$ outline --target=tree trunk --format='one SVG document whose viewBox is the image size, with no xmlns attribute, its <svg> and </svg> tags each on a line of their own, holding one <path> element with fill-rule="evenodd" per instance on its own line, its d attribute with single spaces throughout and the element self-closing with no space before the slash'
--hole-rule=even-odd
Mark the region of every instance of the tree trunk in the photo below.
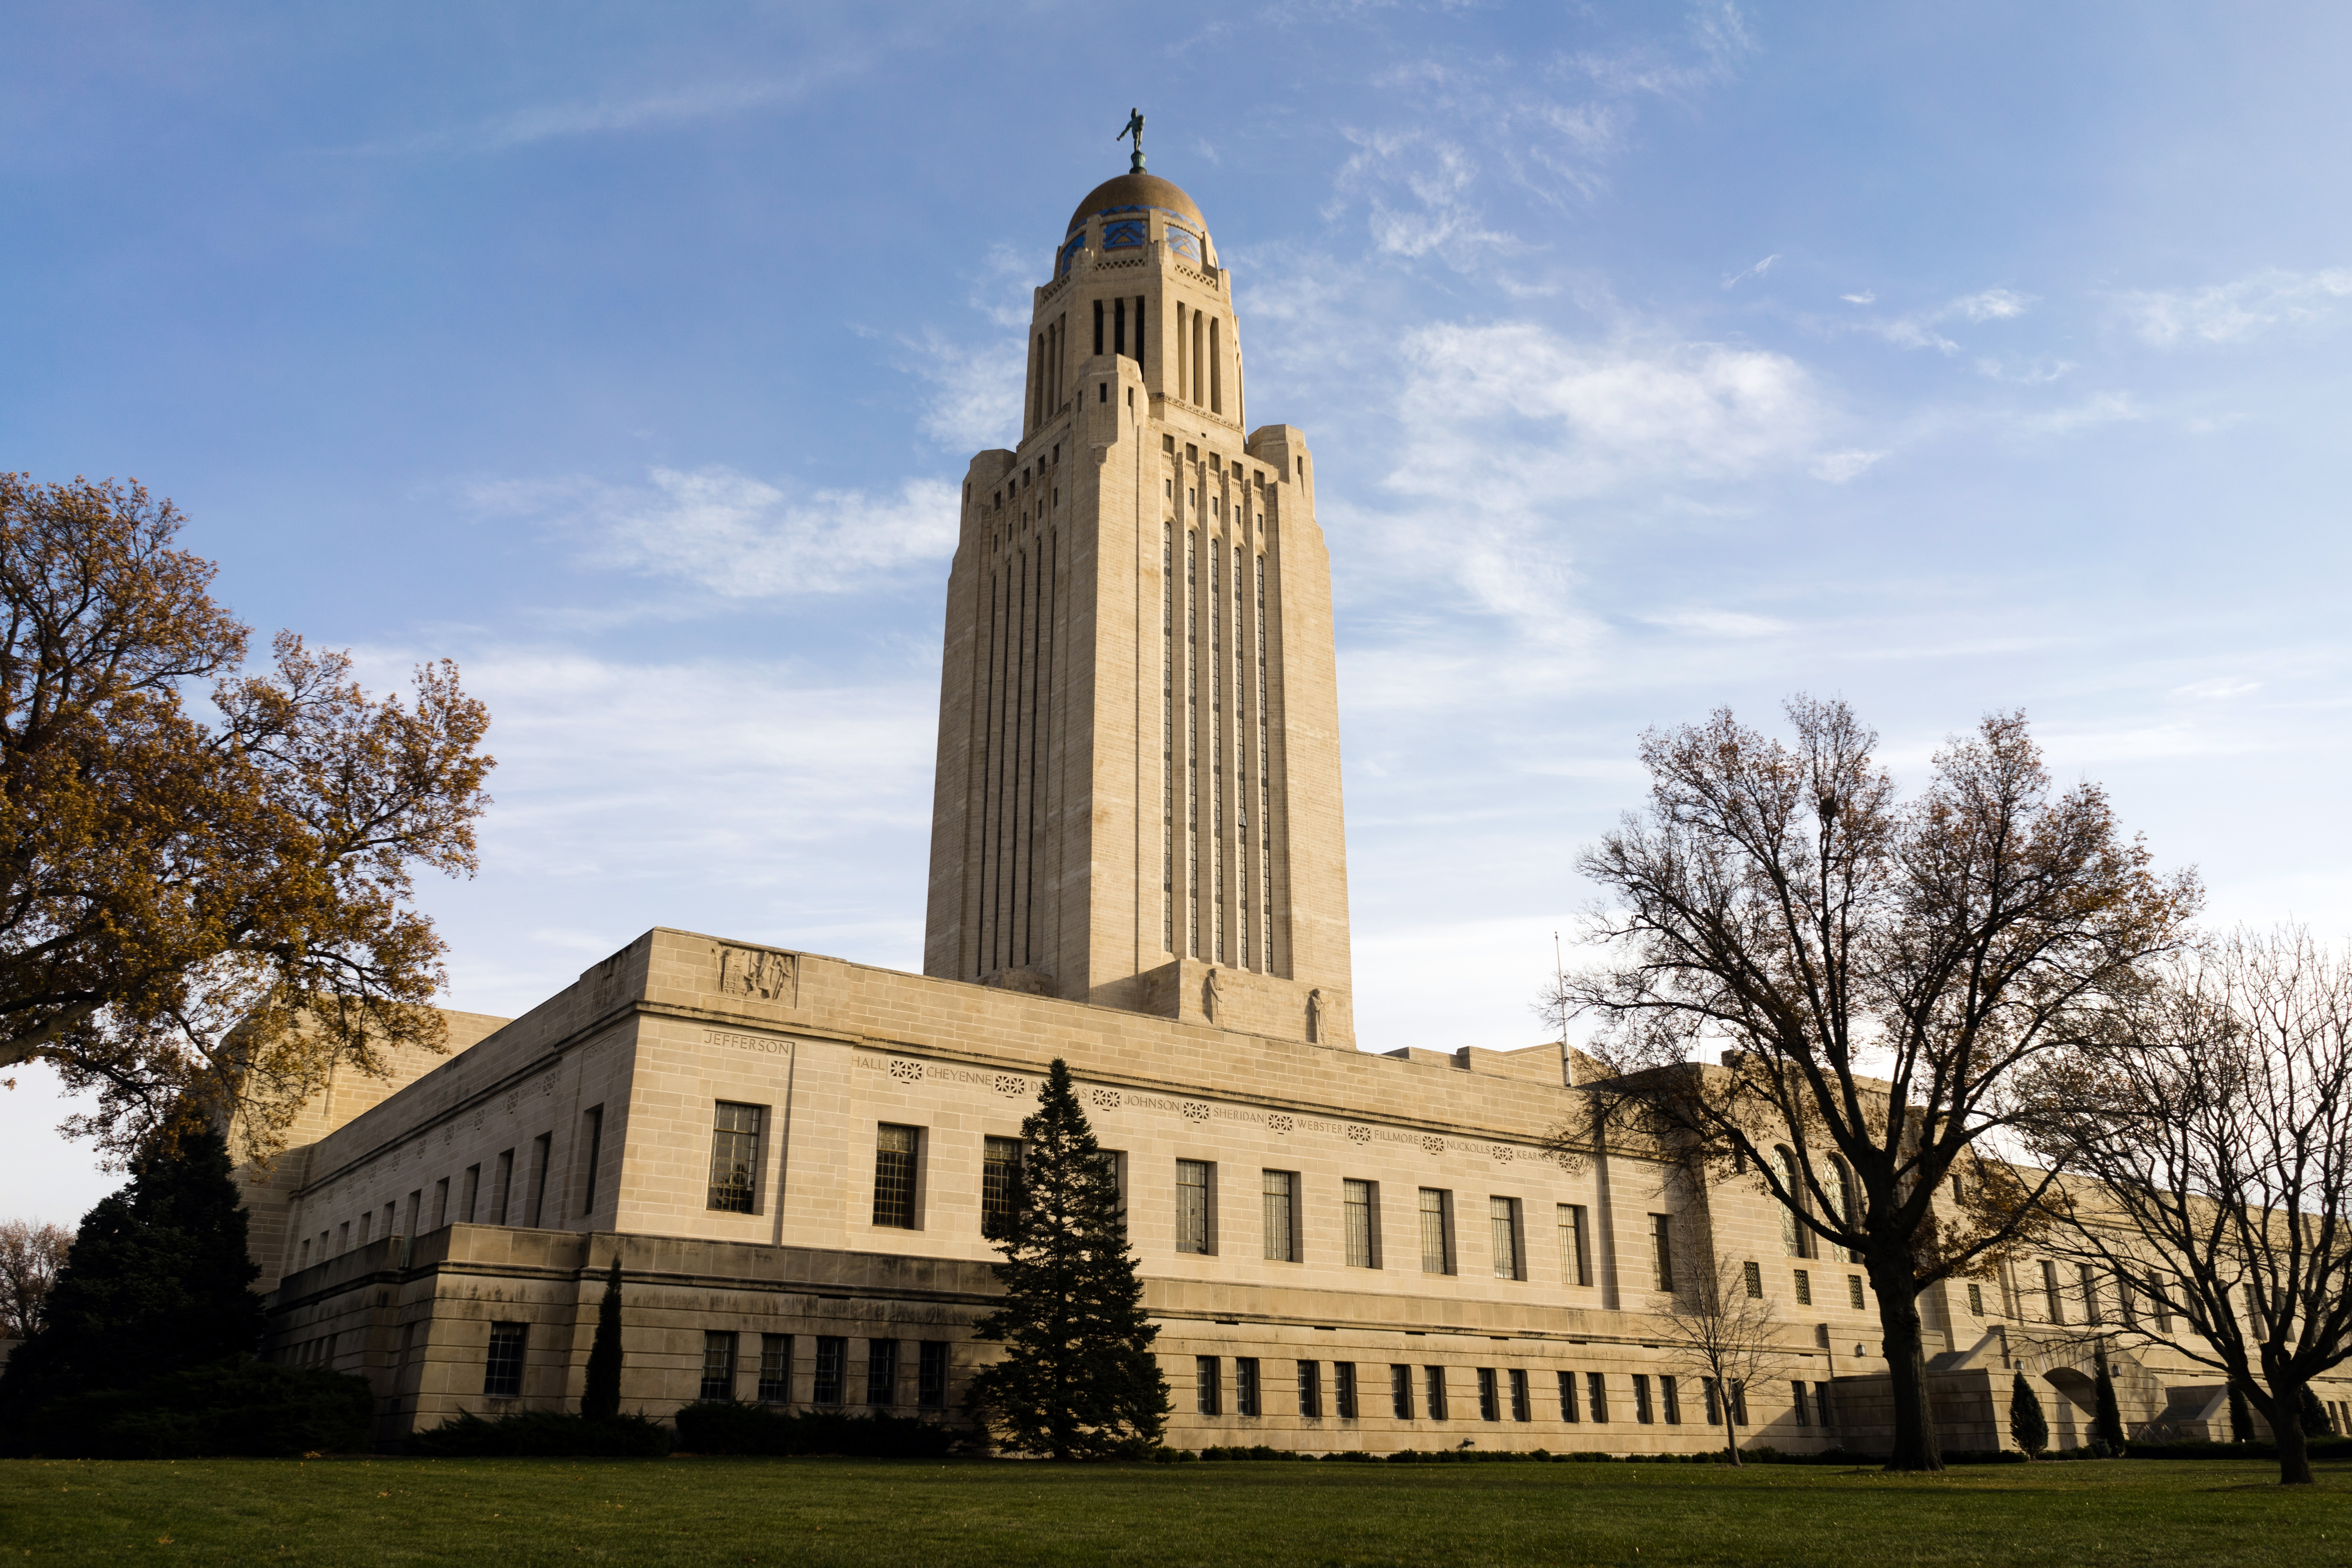
<svg viewBox="0 0 2352 1568">
<path fill-rule="evenodd" d="M 1727 1449 L 1729 1466 L 1739 1468 L 1743 1463 L 1740 1456 L 1737 1436 L 1737 1426 L 1732 1417 L 1727 1394 L 1725 1398 L 1724 1420 L 1727 1435 Z"/>
<path fill-rule="evenodd" d="M 2303 1385 L 2274 1378 L 2270 1383 L 2271 1409 L 2262 1412 L 2271 1426 L 2279 1462 L 2281 1485 L 2309 1485 L 2315 1482 L 2306 1437 L 2301 1423 Z"/>
<path fill-rule="evenodd" d="M 1928 1398 L 1921 1321 L 1908 1255 L 1891 1261 L 1873 1258 L 1866 1264 L 1879 1300 L 1885 1355 L 1888 1364 L 1895 1426 L 1894 1444 L 1885 1468 L 1899 1471 L 1939 1471 L 1944 1469 Z"/>
</svg>

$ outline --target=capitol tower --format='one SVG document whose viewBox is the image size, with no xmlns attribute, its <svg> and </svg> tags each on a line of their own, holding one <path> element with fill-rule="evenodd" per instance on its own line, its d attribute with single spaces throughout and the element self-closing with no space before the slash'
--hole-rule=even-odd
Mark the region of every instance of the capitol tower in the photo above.
<svg viewBox="0 0 2352 1568">
<path fill-rule="evenodd" d="M 1020 446 L 978 453 L 962 486 L 961 533 L 948 588 L 925 973 L 1351 1049 L 1350 967 L 1328 556 L 1314 510 L 1314 464 L 1301 431 L 1282 424 L 1249 427 L 1234 288 L 1199 206 L 1180 186 L 1145 172 L 1138 151 L 1132 171 L 1098 185 L 1077 205 L 1034 298 Z"/>
</svg>

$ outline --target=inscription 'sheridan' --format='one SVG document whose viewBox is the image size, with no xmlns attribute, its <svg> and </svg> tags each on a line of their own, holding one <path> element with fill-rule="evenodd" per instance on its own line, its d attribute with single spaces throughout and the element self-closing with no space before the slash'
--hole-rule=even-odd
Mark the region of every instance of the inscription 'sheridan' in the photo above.
<svg viewBox="0 0 2352 1568">
<path fill-rule="evenodd" d="M 761 949 L 723 945 L 719 947 L 719 989 L 722 994 L 745 996 L 786 1005 L 797 1005 L 797 966 L 795 955 Z"/>
</svg>

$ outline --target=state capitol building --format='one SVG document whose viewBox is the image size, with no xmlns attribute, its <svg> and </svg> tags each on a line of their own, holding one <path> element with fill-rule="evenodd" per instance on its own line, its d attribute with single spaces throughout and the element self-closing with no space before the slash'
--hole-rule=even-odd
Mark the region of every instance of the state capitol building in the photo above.
<svg viewBox="0 0 2352 1568">
<path fill-rule="evenodd" d="M 1743 1393 L 1748 1435 L 1786 1450 L 1885 1448 L 1890 1436 L 1876 1307 L 1860 1267 L 1824 1254 L 1747 1182 L 1706 1184 L 1639 1142 L 1553 1160 L 1555 1135 L 1588 1126 L 1593 1064 L 1560 1042 L 1516 1051 L 1360 1050 L 1354 1028 L 1329 562 L 1306 435 L 1286 424 L 1251 426 L 1233 283 L 1198 204 L 1137 164 L 1080 200 L 1034 293 L 1020 445 L 971 460 L 948 584 L 923 973 L 680 931 L 649 930 L 517 1020 L 448 1014 L 450 1056 L 404 1055 L 388 1080 L 341 1073 L 291 1129 L 295 1146 L 247 1189 L 276 1359 L 364 1374 L 377 1390 L 385 1442 L 457 1414 L 577 1404 L 605 1269 L 617 1255 L 626 1284 L 623 1406 L 661 1415 L 701 1396 L 961 1419 L 964 1382 L 997 1352 L 969 1334 L 997 1297 L 984 1234 L 1050 1059 L 1066 1058 L 1119 1178 L 1181 1447 L 1261 1444 L 1315 1452 L 1448 1447 L 1666 1452 L 1719 1447 L 1716 1391 L 1668 1363 L 1654 1313 L 1718 1258 L 1736 1259 L 1786 1326 L 1789 1377 Z M 2087 1436 L 2097 1287 L 2020 1262 L 1996 1281 L 1943 1283 L 1921 1298 L 1941 1441 L 1948 1449 L 2002 1447 L 2013 1367 L 2054 1387 L 2053 1447 Z M 2220 1389 L 2110 1350 L 2127 1421 L 2221 1426 Z"/>
</svg>

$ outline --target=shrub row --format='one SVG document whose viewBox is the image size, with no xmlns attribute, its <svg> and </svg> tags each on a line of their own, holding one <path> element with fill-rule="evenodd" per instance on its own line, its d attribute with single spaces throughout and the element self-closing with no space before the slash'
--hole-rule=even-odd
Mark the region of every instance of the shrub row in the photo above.
<svg viewBox="0 0 2352 1568">
<path fill-rule="evenodd" d="M 26 1456 L 129 1459 L 231 1457 L 296 1457 L 310 1453 L 366 1451 L 372 1442 L 373 1398 L 364 1379 L 317 1369 L 282 1367 L 240 1356 L 173 1372 L 128 1388 L 87 1393 L 10 1414 L 0 1425 L 0 1452 Z"/>
<path fill-rule="evenodd" d="M 822 1455 L 866 1458 L 939 1458 L 956 1448 L 963 1435 L 937 1422 L 902 1416 L 825 1411 L 787 1413 L 770 1406 L 737 1401 L 701 1401 L 683 1406 L 676 1415 L 679 1449 L 698 1454 L 755 1456 Z"/>
<path fill-rule="evenodd" d="M 1161 1448 L 1151 1458 L 1160 1463 L 1238 1461 L 1314 1461 L 1352 1463 L 1439 1464 L 1508 1462 L 1531 1463 L 1641 1463 L 1715 1465 L 1724 1462 L 1721 1449 L 1690 1453 L 1613 1455 L 1600 1451 L 1490 1450 L 1462 1448 L 1389 1452 L 1338 1451 L 1319 1455 L 1260 1446 L 1210 1447 L 1199 1451 Z M 1787 1454 L 1768 1445 L 1741 1449 L 1742 1461 L 1750 1464 L 1819 1464 L 1846 1466 L 1877 1461 L 1836 1449 L 1819 1454 Z M 2022 1455 L 2008 1456 L 1947 1456 L 1953 1462 L 1991 1462 L 1998 1459 L 2022 1460 Z"/>
<path fill-rule="evenodd" d="M 520 1411 L 487 1418 L 467 1411 L 407 1440 L 406 1451 L 415 1456 L 436 1458 L 541 1457 L 579 1458 L 657 1458 L 671 1452 L 672 1433 L 665 1424 L 641 1414 L 595 1417 L 561 1411 Z"/>
</svg>

